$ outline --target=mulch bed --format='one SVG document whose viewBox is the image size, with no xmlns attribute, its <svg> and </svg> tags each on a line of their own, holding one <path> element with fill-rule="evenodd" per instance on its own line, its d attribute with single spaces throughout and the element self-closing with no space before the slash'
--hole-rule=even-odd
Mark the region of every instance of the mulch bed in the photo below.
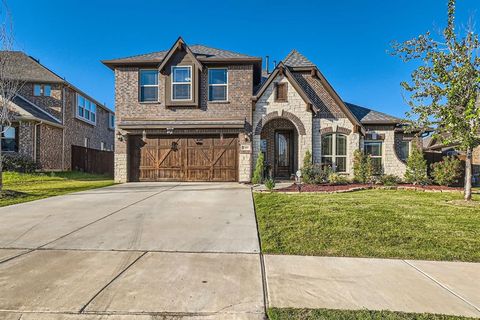
<svg viewBox="0 0 480 320">
<path fill-rule="evenodd" d="M 366 184 L 361 184 L 351 183 L 353 184 L 339 185 L 322 184 L 318 185 L 312 184 L 307 184 L 301 185 L 300 192 L 312 192 L 327 193 L 348 192 L 371 189 L 389 189 L 412 190 L 418 191 L 437 192 L 461 192 L 464 190 L 459 187 L 448 187 L 433 185 L 429 185 L 425 186 L 409 184 L 400 184 L 396 186 L 389 186 Z M 288 193 L 295 192 L 299 192 L 298 184 L 294 183 L 287 187 L 279 189 L 275 189 L 274 192 L 283 192 Z"/>
</svg>

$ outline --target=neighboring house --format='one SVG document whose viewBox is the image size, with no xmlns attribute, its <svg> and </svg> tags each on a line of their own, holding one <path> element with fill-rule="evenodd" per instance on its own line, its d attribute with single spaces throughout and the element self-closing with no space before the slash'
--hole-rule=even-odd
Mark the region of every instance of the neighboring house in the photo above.
<svg viewBox="0 0 480 320">
<path fill-rule="evenodd" d="M 44 66 L 38 61 L 22 52 L 12 51 L 7 52 L 3 51 L 1 55 L 9 55 L 2 60 L 12 65 L 8 70 L 14 70 L 12 77 L 21 81 L 23 85 L 11 105 L 14 116 L 11 127 L 6 130 L 2 137 L 2 152 L 7 153 L 18 153 L 26 156 L 39 163 L 42 170 L 71 170 L 71 146 L 76 145 L 95 149 L 114 150 L 114 112 L 109 109 Z"/>
<path fill-rule="evenodd" d="M 117 182 L 182 180 L 193 181 L 250 181 L 258 152 L 263 151 L 275 177 L 289 179 L 301 166 L 306 150 L 312 151 L 314 162 L 333 167 L 337 172 L 353 175 L 353 155 L 355 150 L 361 149 L 370 154 L 382 172 L 403 177 L 413 135 L 403 133 L 400 119 L 343 101 L 315 65 L 298 52 L 294 50 L 269 73 L 262 76 L 262 59 L 229 51 L 198 45 L 188 46 L 180 37 L 169 50 L 102 62 L 115 72 L 116 135 L 115 160 L 115 178 Z"/>
</svg>

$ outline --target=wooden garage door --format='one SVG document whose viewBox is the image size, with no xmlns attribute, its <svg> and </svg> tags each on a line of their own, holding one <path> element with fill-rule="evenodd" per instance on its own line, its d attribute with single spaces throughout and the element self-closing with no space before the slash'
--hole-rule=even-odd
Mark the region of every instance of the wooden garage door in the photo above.
<svg viewBox="0 0 480 320">
<path fill-rule="evenodd" d="M 147 136 L 145 140 L 140 136 L 131 136 L 130 141 L 130 181 L 237 181 L 238 169 L 238 148 L 236 136 L 227 135 L 221 136 Z"/>
</svg>

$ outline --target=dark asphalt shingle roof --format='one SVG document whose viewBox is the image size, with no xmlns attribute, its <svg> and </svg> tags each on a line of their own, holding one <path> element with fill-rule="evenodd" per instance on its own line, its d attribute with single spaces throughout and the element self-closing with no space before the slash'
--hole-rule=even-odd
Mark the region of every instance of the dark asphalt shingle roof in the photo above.
<svg viewBox="0 0 480 320">
<path fill-rule="evenodd" d="M 28 114 L 40 120 L 47 121 L 59 124 L 61 124 L 61 122 L 57 119 L 45 111 L 42 110 L 29 101 L 21 97 L 17 96 L 16 95 L 13 99 L 13 103 L 17 106 L 22 109 Z"/>
<path fill-rule="evenodd" d="M 18 51 L 0 51 L 0 56 L 3 61 L 5 61 L 7 70 L 13 70 L 9 73 L 15 74 L 15 79 L 28 82 L 39 82 L 58 83 L 62 83 L 66 81 L 47 68 L 42 65 L 38 61 L 22 52 Z"/>
<path fill-rule="evenodd" d="M 227 60 L 229 59 L 252 58 L 256 58 L 256 57 L 235 52 L 232 51 L 214 48 L 203 45 L 190 45 L 189 48 L 195 56 L 200 57 L 206 60 L 211 59 L 223 59 Z M 123 58 L 111 59 L 116 62 L 123 62 L 156 61 L 161 61 L 167 54 L 169 50 L 164 50 L 162 51 L 154 52 L 146 54 L 137 55 Z"/>
<path fill-rule="evenodd" d="M 402 122 L 402 119 L 380 112 L 364 107 L 349 103 L 345 102 L 346 105 L 359 121 L 363 124 L 398 124 Z"/>
<path fill-rule="evenodd" d="M 309 60 L 303 55 L 296 50 L 294 49 L 289 53 L 283 61 L 284 65 L 288 66 L 289 67 L 311 67 L 315 66 L 315 64 Z"/>
</svg>

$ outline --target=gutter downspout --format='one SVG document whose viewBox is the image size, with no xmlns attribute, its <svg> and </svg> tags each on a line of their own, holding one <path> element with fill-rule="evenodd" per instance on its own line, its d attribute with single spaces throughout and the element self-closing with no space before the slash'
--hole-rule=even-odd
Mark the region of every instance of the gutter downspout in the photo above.
<svg viewBox="0 0 480 320">
<path fill-rule="evenodd" d="M 66 98 L 66 91 L 64 86 L 62 89 L 62 123 L 64 127 L 62 129 L 62 171 L 65 171 L 65 118 Z"/>
</svg>

